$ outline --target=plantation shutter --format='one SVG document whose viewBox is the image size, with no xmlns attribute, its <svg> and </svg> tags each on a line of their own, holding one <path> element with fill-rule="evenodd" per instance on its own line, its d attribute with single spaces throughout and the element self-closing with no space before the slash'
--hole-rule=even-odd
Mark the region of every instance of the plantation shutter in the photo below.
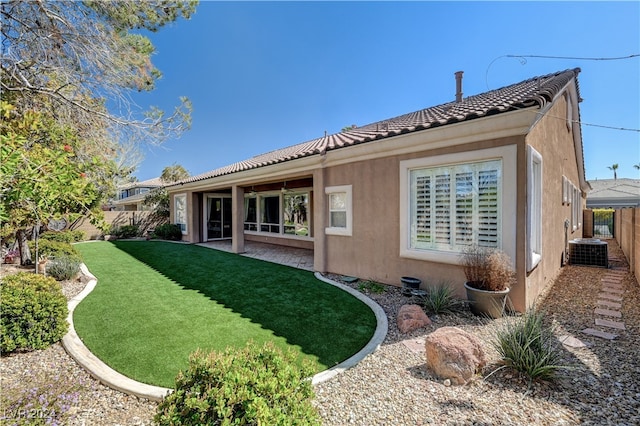
<svg viewBox="0 0 640 426">
<path fill-rule="evenodd" d="M 450 187 L 450 174 L 437 174 L 435 177 L 435 195 L 433 204 L 435 209 L 435 243 L 438 245 L 449 245 L 450 243 L 451 222 Z"/>
<path fill-rule="evenodd" d="M 431 180 L 432 182 L 431 176 L 417 176 L 415 180 L 415 193 L 413 199 L 415 200 L 412 214 L 415 219 L 415 232 L 414 245 L 423 243 L 428 244 L 431 240 Z"/>
<path fill-rule="evenodd" d="M 464 247 L 474 243 L 486 247 L 500 247 L 501 239 L 501 172 L 502 164 L 500 160 L 489 161 L 421 169 L 411 171 L 411 228 L 410 243 L 412 248 L 448 251 L 461 251 Z"/>
<path fill-rule="evenodd" d="M 478 233 L 477 244 L 481 246 L 497 248 L 499 245 L 498 233 L 499 227 L 499 193 L 498 170 L 487 170 L 478 172 Z"/>
<path fill-rule="evenodd" d="M 456 200 L 455 209 L 456 221 L 455 246 L 472 244 L 473 239 L 473 214 L 474 210 L 473 206 L 474 202 L 473 192 L 474 184 L 474 179 L 473 172 L 468 172 L 458 173 L 455 175 L 456 183 Z"/>
</svg>

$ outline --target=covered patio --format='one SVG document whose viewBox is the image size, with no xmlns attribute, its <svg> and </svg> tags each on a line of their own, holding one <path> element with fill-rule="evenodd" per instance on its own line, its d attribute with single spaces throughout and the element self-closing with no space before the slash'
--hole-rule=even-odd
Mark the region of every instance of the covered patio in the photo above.
<svg viewBox="0 0 640 426">
<path fill-rule="evenodd" d="M 252 241 L 245 241 L 244 246 L 244 252 L 240 255 L 289 266 L 296 268 L 310 271 L 314 271 L 314 255 L 313 250 L 308 249 L 284 246 Z M 204 243 L 198 243 L 197 245 L 213 249 L 220 250 L 233 253 L 231 240 L 220 240 L 218 241 L 211 241 Z"/>
</svg>

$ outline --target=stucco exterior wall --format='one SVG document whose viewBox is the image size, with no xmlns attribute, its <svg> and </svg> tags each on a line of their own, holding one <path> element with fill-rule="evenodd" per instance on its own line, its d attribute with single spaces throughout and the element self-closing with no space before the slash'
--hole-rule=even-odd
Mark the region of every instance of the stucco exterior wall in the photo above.
<svg viewBox="0 0 640 426">
<path fill-rule="evenodd" d="M 567 102 L 564 96 L 560 96 L 547 114 L 542 117 L 526 137 L 526 142 L 539 152 L 543 159 L 542 207 L 543 213 L 542 258 L 540 262 L 526 277 L 526 307 L 531 306 L 539 294 L 558 274 L 562 265 L 565 248 L 565 219 L 571 222 L 573 206 L 563 202 L 563 176 L 567 177 L 575 186 L 579 187 L 580 179 L 574 145 L 573 135 L 574 127 L 568 128 L 566 119 L 567 115 Z M 526 162 L 524 158 L 519 165 L 520 194 L 526 194 Z M 582 237 L 582 226 L 575 229 L 570 225 L 566 235 L 567 241 Z M 525 261 L 525 243 L 523 239 L 518 251 L 519 255 L 518 263 Z M 585 206 L 585 194 L 582 194 L 580 201 L 579 218 L 582 219 L 582 212 Z M 524 209 L 520 212 L 524 218 L 526 203 L 518 202 Z"/>
<path fill-rule="evenodd" d="M 615 210 L 616 223 L 614 229 L 615 238 L 622 250 L 630 266 L 630 270 L 635 274 L 637 280 L 640 281 L 640 208 L 627 208 Z"/>
<path fill-rule="evenodd" d="M 351 236 L 326 235 L 326 253 L 327 271 L 335 273 L 355 276 L 399 286 L 401 276 L 411 276 L 421 279 L 424 287 L 444 281 L 453 286 L 460 297 L 466 297 L 464 289 L 465 274 L 460 266 L 406 258 L 400 256 L 400 224 L 399 191 L 400 182 L 399 173 L 400 161 L 416 158 L 420 158 L 523 143 L 523 137 L 512 137 L 452 147 L 435 149 L 399 156 L 392 156 L 326 168 L 324 178 L 326 186 L 352 185 L 353 209 L 353 231 Z M 328 225 L 325 218 L 324 226 Z"/>
</svg>

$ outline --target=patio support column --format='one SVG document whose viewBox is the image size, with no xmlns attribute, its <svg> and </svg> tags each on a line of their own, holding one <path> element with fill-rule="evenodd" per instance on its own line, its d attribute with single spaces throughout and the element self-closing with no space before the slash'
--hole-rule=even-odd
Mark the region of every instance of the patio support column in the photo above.
<svg viewBox="0 0 640 426">
<path fill-rule="evenodd" d="M 322 273 L 326 272 L 326 241 L 325 230 L 326 222 L 325 215 L 327 210 L 326 203 L 324 175 L 324 168 L 314 169 L 313 176 L 313 227 L 314 249 L 314 270 Z"/>
<path fill-rule="evenodd" d="M 235 184 L 232 187 L 232 253 L 245 253 L 244 228 L 244 189 Z"/>
</svg>

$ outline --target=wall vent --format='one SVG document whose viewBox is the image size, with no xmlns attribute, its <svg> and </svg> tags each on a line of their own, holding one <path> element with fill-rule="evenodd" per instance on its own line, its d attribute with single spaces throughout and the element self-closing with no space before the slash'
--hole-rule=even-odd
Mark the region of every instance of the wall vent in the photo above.
<svg viewBox="0 0 640 426">
<path fill-rule="evenodd" d="M 575 239 L 570 241 L 569 242 L 569 264 L 576 265 L 591 266 L 608 268 L 608 243 L 597 239 Z"/>
</svg>

